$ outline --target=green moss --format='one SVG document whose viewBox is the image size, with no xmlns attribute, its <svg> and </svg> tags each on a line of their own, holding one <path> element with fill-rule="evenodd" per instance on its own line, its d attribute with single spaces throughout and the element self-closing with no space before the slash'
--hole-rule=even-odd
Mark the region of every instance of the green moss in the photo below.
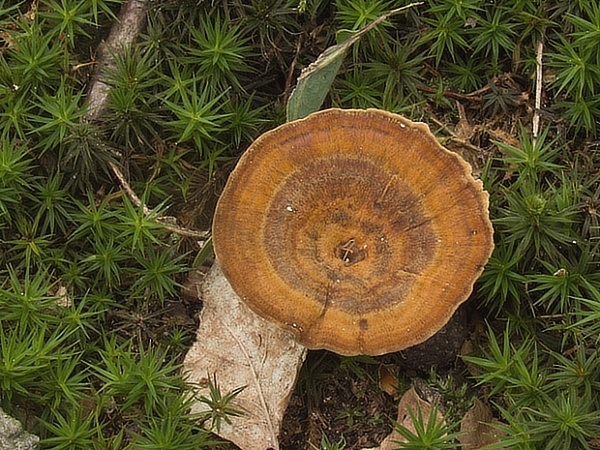
<svg viewBox="0 0 600 450">
<path fill-rule="evenodd" d="M 236 413 L 215 387 L 211 415 L 201 418 L 189 415 L 187 389 L 177 371 L 194 329 L 164 322 L 165 308 L 181 300 L 180 287 L 195 261 L 208 260 L 194 239 L 176 234 L 158 217 L 173 216 L 185 227 L 208 231 L 213 205 L 234 162 L 255 137 L 283 121 L 285 102 L 301 69 L 313 62 L 322 51 L 398 4 L 382 0 L 307 1 L 151 2 L 145 29 L 133 49 L 116 55 L 115 66 L 103 71 L 111 90 L 105 114 L 89 123 L 86 102 L 100 44 L 116 19 L 123 2 L 111 0 L 13 2 L 0 0 L 0 249 L 0 405 L 9 412 L 25 408 L 33 414 L 28 426 L 43 438 L 43 448 L 203 448 L 214 440 L 197 424 L 203 420 L 217 423 Z M 496 249 L 474 291 L 472 303 L 490 324 L 471 363 L 479 372 L 468 381 L 493 401 L 508 433 L 501 444 L 507 448 L 586 448 L 597 433 L 600 403 L 592 394 L 600 384 L 596 339 L 600 320 L 598 143 L 600 67 L 600 7 L 593 0 L 575 2 L 431 0 L 387 19 L 356 44 L 342 66 L 325 105 L 386 108 L 429 123 L 448 145 L 468 155 L 490 194 L 490 212 L 495 225 Z M 320 374 L 318 363 L 299 387 L 312 406 L 317 404 Z M 536 48 L 543 41 L 542 111 L 535 111 Z M 112 173 L 113 164 L 119 167 L 150 213 L 132 199 Z M 430 429 L 427 416 L 420 419 L 423 436 L 412 436 L 414 444 L 457 428 Z M 530 132 L 533 114 L 540 114 L 541 126 L 537 137 Z M 324 438 L 323 447 L 342 447 L 342 440 Z M 446 448 L 456 442 L 453 435 L 434 448 Z M 363 365 L 346 363 L 349 370 L 359 374 Z"/>
</svg>

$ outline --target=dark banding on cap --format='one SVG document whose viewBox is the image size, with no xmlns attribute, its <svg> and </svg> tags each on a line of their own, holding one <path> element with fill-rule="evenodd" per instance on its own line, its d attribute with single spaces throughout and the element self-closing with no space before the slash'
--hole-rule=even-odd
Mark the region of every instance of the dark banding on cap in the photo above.
<svg viewBox="0 0 600 450">
<path fill-rule="evenodd" d="M 493 250 L 493 231 L 488 215 L 488 196 L 480 182 L 471 176 L 471 167 L 459 155 L 442 148 L 425 124 L 412 122 L 398 115 L 378 110 L 351 110 L 329 109 L 281 126 L 260 136 L 243 155 L 230 177 L 219 201 L 214 219 L 213 234 L 215 253 L 225 275 L 238 295 L 258 314 L 293 332 L 300 343 L 309 348 L 324 348 L 345 355 L 367 354 L 374 355 L 400 350 L 422 342 L 443 327 L 459 305 L 467 299 Z"/>
</svg>

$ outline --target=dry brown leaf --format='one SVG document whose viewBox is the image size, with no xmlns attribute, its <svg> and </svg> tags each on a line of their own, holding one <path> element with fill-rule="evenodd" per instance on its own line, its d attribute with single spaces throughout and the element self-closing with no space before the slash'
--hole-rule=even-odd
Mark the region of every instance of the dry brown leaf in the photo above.
<svg viewBox="0 0 600 450">
<path fill-rule="evenodd" d="M 499 128 L 494 129 L 487 129 L 488 134 L 495 140 L 501 141 L 512 146 L 521 149 L 521 144 L 518 138 Z"/>
<path fill-rule="evenodd" d="M 589 444 L 590 448 L 596 450 L 596 449 L 600 449 L 600 438 L 595 438 L 591 440 L 590 439 Z"/>
<path fill-rule="evenodd" d="M 399 402 L 397 422 L 412 432 L 417 433 L 409 413 L 409 409 L 412 412 L 413 416 L 418 414 L 419 409 L 425 421 L 430 417 L 433 406 L 428 402 L 420 398 L 412 386 L 408 391 L 406 391 Z M 399 434 L 395 429 L 390 435 L 385 438 L 379 447 L 364 450 L 394 450 L 398 448 L 397 442 L 407 442 L 405 438 Z M 444 419 L 439 410 L 436 413 L 436 421 L 444 423 Z"/>
<path fill-rule="evenodd" d="M 208 377 L 215 377 L 223 395 L 241 387 L 246 386 L 234 400 L 231 406 L 245 413 L 239 417 L 231 417 L 231 425 L 222 421 L 218 435 L 234 443 L 244 450 L 264 450 L 268 448 L 279 449 L 278 436 L 282 419 L 295 383 L 298 372 L 306 353 L 305 348 L 294 341 L 292 335 L 261 318 L 250 310 L 233 291 L 217 264 L 214 264 L 207 276 L 202 289 L 204 305 L 201 313 L 197 339 L 185 358 L 184 369 L 187 373 L 189 382 L 198 386 L 197 394 L 210 398 L 208 387 Z M 194 413 L 209 410 L 205 403 L 198 402 L 191 408 Z"/>
<path fill-rule="evenodd" d="M 187 273 L 187 278 L 183 284 L 181 291 L 181 296 L 186 300 L 193 302 L 197 302 L 201 300 L 202 296 L 202 286 L 204 282 L 206 275 L 207 274 L 200 270 L 195 270 Z"/>
<path fill-rule="evenodd" d="M 466 368 L 470 375 L 475 377 L 481 373 L 480 367 L 468 361 L 462 357 L 468 356 L 472 356 L 476 354 L 476 345 L 473 339 L 469 338 L 469 339 L 465 340 L 460 350 L 460 356 L 465 364 Z"/>
<path fill-rule="evenodd" d="M 459 440 L 462 446 L 462 450 L 478 450 L 488 445 L 493 444 L 498 442 L 498 436 L 502 432 L 489 424 L 496 424 L 501 423 L 494 418 L 492 412 L 488 405 L 475 398 L 473 406 L 469 410 L 462 419 L 461 423 Z"/>
<path fill-rule="evenodd" d="M 379 368 L 379 386 L 382 391 L 395 398 L 398 398 L 399 394 L 398 390 L 399 382 L 398 378 L 385 366 L 381 365 Z"/>
<path fill-rule="evenodd" d="M 470 125 L 464 107 L 460 102 L 456 101 L 457 110 L 459 115 L 459 120 L 455 127 L 454 133 L 456 137 L 466 142 L 470 140 L 474 133 L 474 127 Z"/>
</svg>

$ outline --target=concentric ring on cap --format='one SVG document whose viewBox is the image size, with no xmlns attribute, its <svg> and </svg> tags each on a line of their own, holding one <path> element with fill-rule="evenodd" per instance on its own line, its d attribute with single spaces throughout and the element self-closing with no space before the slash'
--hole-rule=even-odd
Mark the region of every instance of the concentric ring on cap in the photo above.
<svg viewBox="0 0 600 450">
<path fill-rule="evenodd" d="M 480 182 L 472 178 L 470 166 L 458 155 L 445 149 L 438 143 L 425 124 L 415 123 L 394 114 L 377 110 L 351 110 L 329 109 L 281 126 L 260 136 L 243 155 L 231 175 L 218 203 L 213 226 L 214 247 L 219 264 L 236 293 L 258 314 L 295 333 L 299 342 L 310 348 L 325 348 L 345 355 L 380 354 L 403 349 L 424 341 L 444 325 L 459 305 L 467 299 L 493 248 L 493 231 L 488 216 L 488 197 Z"/>
</svg>

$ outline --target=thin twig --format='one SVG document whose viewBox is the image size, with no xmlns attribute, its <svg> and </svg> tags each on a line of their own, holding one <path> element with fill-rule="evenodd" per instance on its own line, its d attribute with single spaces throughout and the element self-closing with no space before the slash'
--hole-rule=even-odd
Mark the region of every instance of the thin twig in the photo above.
<svg viewBox="0 0 600 450">
<path fill-rule="evenodd" d="M 183 236 L 198 239 L 203 241 L 207 239 L 210 233 L 207 231 L 198 231 L 172 224 L 166 223 L 164 222 L 170 218 L 168 217 L 162 217 L 155 219 L 164 226 L 165 229 L 173 233 Z"/>
<path fill-rule="evenodd" d="M 191 237 L 197 239 L 206 239 L 209 235 L 208 231 L 198 231 L 179 226 L 174 223 L 177 219 L 170 216 L 162 216 L 155 219 L 158 222 L 171 232 L 184 236 Z M 121 186 L 125 191 L 135 206 L 142 207 L 142 210 L 146 216 L 152 214 L 152 210 L 142 203 L 142 202 L 125 178 L 125 177 L 117 165 L 109 161 L 110 168 L 118 179 L 121 184 Z"/>
<path fill-rule="evenodd" d="M 460 137 L 446 125 L 444 123 L 432 116 L 429 118 L 435 123 L 442 129 L 450 135 L 450 139 L 455 142 L 466 147 L 471 150 L 475 151 L 477 153 L 481 153 L 482 149 L 475 145 Z"/>
<path fill-rule="evenodd" d="M 532 127 L 533 141 L 535 145 L 539 132 L 540 118 L 541 102 L 542 92 L 543 60 L 543 42 L 541 38 L 537 43 L 536 56 L 536 78 L 535 101 L 535 106 L 533 118 L 532 123 Z"/>
<path fill-rule="evenodd" d="M 117 23 L 113 26 L 107 39 L 100 44 L 95 69 L 86 100 L 88 109 L 85 119 L 91 121 L 99 118 L 103 113 L 106 107 L 111 86 L 104 81 L 105 71 L 116 66 L 116 56 L 131 48 L 145 24 L 148 2 L 139 0 L 128 0 L 122 7 Z"/>
<path fill-rule="evenodd" d="M 171 223 L 176 219 L 171 217 L 161 216 L 163 217 L 157 217 L 155 220 L 163 225 L 165 229 L 182 236 L 190 237 L 200 239 L 205 239 L 208 237 L 209 233 L 205 231 L 198 231 L 176 225 L 177 224 Z M 135 206 L 140 207 L 141 205 L 144 215 L 150 215 L 152 212 L 140 199 L 128 183 L 123 174 L 117 165 L 111 162 L 109 162 L 111 169 L 119 181 L 121 185 Z"/>
<path fill-rule="evenodd" d="M 483 100 L 482 93 L 490 89 L 489 86 L 487 86 L 472 93 L 466 94 L 462 94 L 450 91 L 445 91 L 441 94 L 444 96 L 456 100 L 460 100 L 474 102 L 482 102 Z M 427 93 L 433 94 L 437 94 L 439 91 L 436 89 L 423 85 L 419 85 L 415 87 L 420 91 Z"/>
<path fill-rule="evenodd" d="M 140 199 L 130 186 L 126 180 L 123 174 L 120 170 L 117 165 L 112 162 L 109 162 L 110 167 L 113 172 L 118 179 L 122 187 L 130 198 L 134 205 L 138 207 L 142 206 L 143 212 L 145 215 L 149 215 L 151 212 L 147 206 L 143 205 Z"/>
<path fill-rule="evenodd" d="M 294 58 L 289 68 L 286 80 L 284 92 L 288 92 L 291 88 L 292 80 L 295 68 L 297 64 L 302 45 L 303 41 L 303 35 L 300 36 L 297 42 L 295 54 Z"/>
<path fill-rule="evenodd" d="M 104 81 L 105 72 L 107 68 L 114 68 L 117 55 L 131 48 L 145 24 L 148 2 L 140 0 L 128 0 L 123 6 L 118 21 L 113 27 L 106 41 L 101 44 L 95 71 L 86 100 L 88 108 L 84 120 L 91 121 L 99 119 L 103 114 L 107 106 L 111 86 Z M 149 215 L 153 212 L 142 202 L 125 178 L 119 167 L 114 162 L 109 162 L 110 168 L 133 203 L 138 207 L 142 207 L 144 215 Z M 155 217 L 156 222 L 163 224 L 164 228 L 179 235 L 205 240 L 209 233 L 205 231 L 198 231 L 178 226 L 173 223 L 174 217 Z"/>
</svg>

